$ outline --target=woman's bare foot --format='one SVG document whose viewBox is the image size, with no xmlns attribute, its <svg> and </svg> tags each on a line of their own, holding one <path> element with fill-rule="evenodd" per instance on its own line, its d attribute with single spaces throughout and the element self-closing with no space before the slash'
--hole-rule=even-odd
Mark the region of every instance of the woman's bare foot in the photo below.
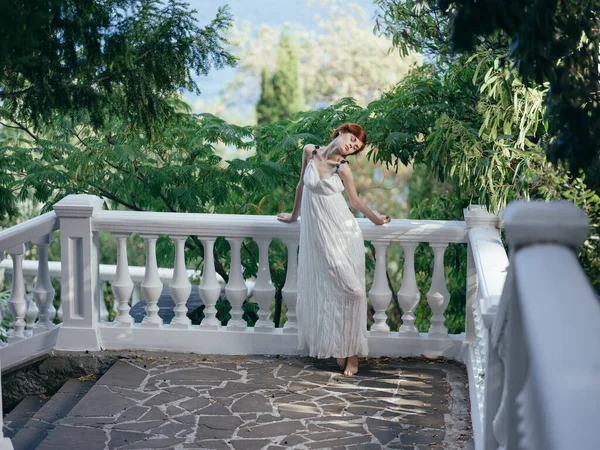
<svg viewBox="0 0 600 450">
<path fill-rule="evenodd" d="M 345 368 L 347 363 L 348 358 L 336 358 L 336 361 L 339 367 L 343 372 Z"/>
<path fill-rule="evenodd" d="M 347 362 L 344 371 L 344 375 L 348 376 L 352 376 L 356 374 L 358 371 L 358 357 L 359 356 L 355 355 L 347 358 Z"/>
</svg>

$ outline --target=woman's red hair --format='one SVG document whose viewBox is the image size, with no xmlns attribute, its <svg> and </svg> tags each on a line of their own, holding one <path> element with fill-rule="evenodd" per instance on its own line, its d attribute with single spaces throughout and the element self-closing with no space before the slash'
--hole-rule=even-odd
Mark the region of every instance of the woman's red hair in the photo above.
<svg viewBox="0 0 600 450">
<path fill-rule="evenodd" d="M 353 155 L 360 153 L 365 147 L 367 143 L 367 135 L 364 129 L 360 125 L 352 123 L 346 123 L 334 130 L 332 135 L 332 139 L 336 138 L 342 133 L 350 133 L 352 134 L 363 143 L 362 147 L 352 154 Z"/>
</svg>

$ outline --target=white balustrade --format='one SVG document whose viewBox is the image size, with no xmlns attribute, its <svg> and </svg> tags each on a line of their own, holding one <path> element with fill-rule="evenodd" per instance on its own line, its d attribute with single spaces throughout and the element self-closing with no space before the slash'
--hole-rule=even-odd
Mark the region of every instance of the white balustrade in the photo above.
<svg viewBox="0 0 600 450">
<path fill-rule="evenodd" d="M 415 260 L 414 255 L 418 244 L 414 242 L 401 243 L 404 253 L 404 262 L 402 284 L 398 294 L 398 301 L 403 311 L 402 320 L 402 324 L 400 327 L 399 332 L 404 334 L 418 336 L 418 331 L 414 323 L 415 319 L 414 310 L 418 304 L 421 295 L 416 282 L 415 269 Z"/>
<path fill-rule="evenodd" d="M 39 310 L 39 319 L 36 325 L 37 328 L 50 329 L 54 327 L 52 321 L 55 315 L 55 309 L 53 305 L 55 290 L 52 285 L 49 271 L 48 258 L 48 249 L 54 237 L 53 233 L 41 236 L 33 241 L 36 245 L 38 250 L 38 269 L 35 287 L 31 294 Z"/>
<path fill-rule="evenodd" d="M 201 298 L 205 306 L 204 313 L 204 317 L 200 325 L 200 329 L 216 330 L 221 327 L 220 321 L 216 317 L 216 303 L 220 296 L 221 288 L 216 276 L 214 254 L 214 247 L 215 239 L 207 238 L 201 238 L 204 249 L 204 260 L 202 278 L 198 290 Z"/>
<path fill-rule="evenodd" d="M 431 339 L 448 337 L 448 331 L 444 323 L 445 318 L 444 313 L 448 305 L 450 297 L 446 283 L 444 265 L 444 254 L 447 247 L 446 243 L 435 243 L 431 244 L 434 254 L 434 271 L 432 277 L 432 281 L 430 289 L 427 294 L 427 301 L 432 311 L 431 324 L 428 334 Z"/>
<path fill-rule="evenodd" d="M 500 448 L 538 450 L 578 449 L 589 450 L 598 448 L 597 435 L 597 411 L 600 400 L 600 385 L 597 378 L 600 359 L 597 344 L 600 340 L 600 305 L 598 298 L 577 259 L 575 250 L 587 239 L 589 227 L 585 214 L 569 202 L 516 202 L 508 206 L 504 214 L 506 235 L 511 249 L 510 265 L 496 314 L 491 327 L 486 374 L 486 417 L 484 429 L 486 450 Z"/>
<path fill-rule="evenodd" d="M 242 305 L 248 295 L 248 288 L 245 282 L 242 274 L 241 257 L 240 253 L 242 241 L 242 238 L 228 238 L 231 248 L 231 267 L 228 282 L 225 289 L 226 296 L 231 305 L 231 309 L 230 313 L 231 317 L 226 326 L 227 331 L 243 331 L 248 327 L 244 319 L 243 321 L 243 312 Z"/>
<path fill-rule="evenodd" d="M 24 244 L 20 244 L 7 250 L 13 262 L 13 270 L 11 290 L 8 301 L 8 308 L 14 320 L 13 324 L 13 328 L 9 333 L 9 340 L 14 339 L 23 339 L 26 337 L 25 332 L 25 325 L 26 327 L 25 317 L 28 308 L 27 299 L 25 295 L 24 281 L 23 277 L 22 264 L 25 248 Z"/>
<path fill-rule="evenodd" d="M 111 284 L 117 306 L 117 315 L 114 321 L 114 325 L 120 327 L 131 327 L 134 321 L 133 318 L 129 313 L 130 309 L 129 302 L 133 289 L 133 283 L 128 269 L 127 246 L 128 233 L 113 233 L 117 243 L 117 273 L 115 281 Z"/>
<path fill-rule="evenodd" d="M 390 329 L 386 322 L 387 318 L 386 311 L 390 303 L 392 297 L 392 293 L 389 287 L 387 277 L 386 256 L 386 252 L 389 245 L 389 241 L 374 241 L 372 243 L 375 248 L 376 264 L 372 287 L 369 292 L 369 299 L 375 310 L 373 318 L 374 322 L 371 328 L 371 335 L 381 335 L 386 336 L 390 334 Z"/>
<path fill-rule="evenodd" d="M 163 325 L 163 320 L 158 314 L 158 302 L 163 290 L 163 284 L 159 276 L 156 255 L 156 244 L 158 237 L 157 235 L 140 235 L 145 240 L 146 252 L 146 265 L 145 276 L 140 286 L 143 295 L 146 301 L 146 305 L 145 309 L 146 313 L 141 326 L 145 328 L 158 328 Z"/>
<path fill-rule="evenodd" d="M 255 331 L 266 332 L 272 332 L 275 327 L 274 323 L 269 319 L 270 313 L 270 307 L 274 299 L 275 289 L 272 284 L 268 256 L 268 252 L 271 238 L 264 238 L 260 237 L 255 239 L 259 249 L 259 265 L 256 283 L 253 289 L 253 298 L 259 306 L 258 315 L 259 319 L 254 326 Z"/>
<path fill-rule="evenodd" d="M 285 283 L 282 289 L 282 297 L 288 309 L 287 312 L 287 320 L 284 325 L 283 330 L 284 333 L 297 333 L 297 318 L 296 314 L 297 292 L 297 286 L 298 250 L 299 243 L 298 239 L 288 239 L 283 240 L 287 246 L 288 260 Z"/>
<path fill-rule="evenodd" d="M 186 304 L 191 292 L 191 284 L 189 281 L 185 264 L 185 256 L 184 252 L 187 236 L 170 236 L 175 246 L 175 256 L 173 280 L 169 286 L 170 293 L 175 303 L 174 313 L 175 315 L 171 321 L 170 328 L 187 329 L 191 328 L 191 322 L 187 315 L 187 309 Z"/>
</svg>

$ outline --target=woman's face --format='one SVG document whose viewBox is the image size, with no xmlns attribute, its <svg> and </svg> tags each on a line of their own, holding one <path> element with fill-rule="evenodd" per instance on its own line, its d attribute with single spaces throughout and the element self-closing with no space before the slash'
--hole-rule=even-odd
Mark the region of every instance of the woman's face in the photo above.
<svg viewBox="0 0 600 450">
<path fill-rule="evenodd" d="M 355 136 L 351 133 L 347 132 L 346 133 L 342 133 L 338 136 L 340 148 L 341 150 L 341 154 L 345 156 L 351 154 L 355 152 L 363 146 L 363 143 Z"/>
</svg>

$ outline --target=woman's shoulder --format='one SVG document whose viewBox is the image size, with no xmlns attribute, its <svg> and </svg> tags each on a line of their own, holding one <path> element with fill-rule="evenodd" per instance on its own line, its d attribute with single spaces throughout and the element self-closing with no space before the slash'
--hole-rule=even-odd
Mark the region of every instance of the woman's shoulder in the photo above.
<svg viewBox="0 0 600 450">
<path fill-rule="evenodd" d="M 315 150 L 319 148 L 319 146 L 318 145 L 310 144 L 306 144 L 303 149 L 303 151 L 310 159 L 310 157 L 315 151 Z"/>
</svg>

